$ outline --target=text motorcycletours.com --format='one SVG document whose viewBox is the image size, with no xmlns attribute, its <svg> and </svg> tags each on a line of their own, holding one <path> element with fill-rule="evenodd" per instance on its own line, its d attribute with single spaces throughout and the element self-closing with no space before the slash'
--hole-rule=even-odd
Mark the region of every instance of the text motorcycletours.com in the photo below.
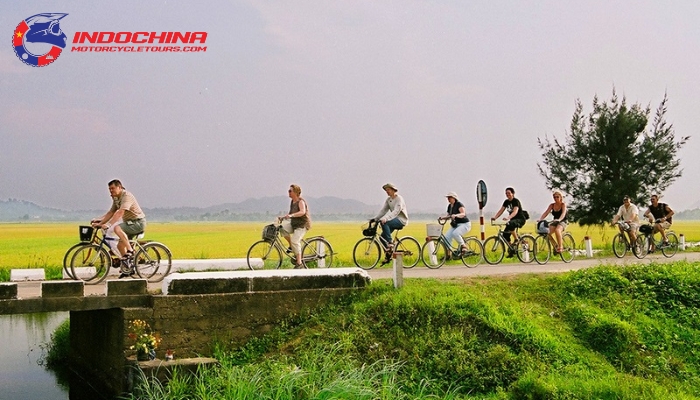
<svg viewBox="0 0 700 400">
<path fill-rule="evenodd" d="M 207 47 L 200 44 L 206 44 L 207 32 L 76 32 L 73 37 L 71 52 L 206 52 Z M 172 45 L 179 44 L 190 44 L 190 46 Z M 76 46 L 76 44 L 90 44 L 82 46 Z"/>
</svg>

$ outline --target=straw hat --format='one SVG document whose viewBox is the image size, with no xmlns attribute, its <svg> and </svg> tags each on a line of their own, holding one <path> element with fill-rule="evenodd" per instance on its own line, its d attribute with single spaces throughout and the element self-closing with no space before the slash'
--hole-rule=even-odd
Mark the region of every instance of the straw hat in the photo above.
<svg viewBox="0 0 700 400">
<path fill-rule="evenodd" d="M 452 197 L 456 200 L 459 200 L 459 198 L 457 194 L 453 191 L 452 191 L 448 193 L 447 194 L 445 197 Z"/>
<path fill-rule="evenodd" d="M 382 186 L 382 189 L 387 190 L 385 189 L 390 188 L 394 190 L 394 191 L 398 191 L 398 188 L 391 183 L 387 183 Z"/>
</svg>

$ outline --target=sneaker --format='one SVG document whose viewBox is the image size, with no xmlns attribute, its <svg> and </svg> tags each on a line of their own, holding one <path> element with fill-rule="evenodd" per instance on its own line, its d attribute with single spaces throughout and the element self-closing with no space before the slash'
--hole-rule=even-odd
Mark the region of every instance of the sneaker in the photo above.
<svg viewBox="0 0 700 400">
<path fill-rule="evenodd" d="M 513 258 L 515 255 L 515 251 L 511 249 L 508 250 L 507 258 Z"/>
<path fill-rule="evenodd" d="M 296 264 L 294 265 L 294 269 L 305 269 L 305 267 L 303 263 L 301 264 Z"/>
<path fill-rule="evenodd" d="M 288 247 L 286 250 L 286 253 L 290 255 L 294 254 L 293 253 L 292 249 L 290 248 L 292 247 Z"/>
</svg>

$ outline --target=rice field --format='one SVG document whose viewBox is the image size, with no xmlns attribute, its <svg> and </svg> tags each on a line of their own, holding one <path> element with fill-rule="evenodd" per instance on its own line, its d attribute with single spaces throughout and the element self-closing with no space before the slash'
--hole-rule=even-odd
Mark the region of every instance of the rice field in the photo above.
<svg viewBox="0 0 700 400">
<path fill-rule="evenodd" d="M 197 259 L 244 258 L 250 245 L 260 239 L 265 222 L 186 222 L 166 223 L 152 222 L 148 224 L 146 239 L 162 242 L 170 248 L 175 259 Z M 55 268 L 61 266 L 65 251 L 72 245 L 78 242 L 78 228 L 81 223 L 0 223 L 0 270 L 14 268 Z M 352 265 L 352 251 L 355 244 L 362 236 L 361 231 L 364 225 L 360 222 L 328 222 L 316 221 L 307 236 L 318 235 L 324 236 L 332 245 L 336 254 L 336 265 L 347 266 Z M 567 228 L 575 236 L 578 246 L 582 246 L 584 236 L 591 237 L 594 249 L 609 251 L 612 238 L 617 231 L 610 227 L 602 229 L 595 227 L 586 229 L 573 224 Z M 673 230 L 678 234 L 684 234 L 687 243 L 700 241 L 700 221 L 674 221 Z M 412 221 L 400 234 L 414 236 L 421 244 L 425 242 L 426 224 L 434 221 Z M 480 233 L 478 221 L 474 221 L 470 234 L 479 237 Z M 535 225 L 532 220 L 520 231 L 534 233 Z M 486 225 L 486 237 L 496 233 L 496 227 Z"/>
</svg>

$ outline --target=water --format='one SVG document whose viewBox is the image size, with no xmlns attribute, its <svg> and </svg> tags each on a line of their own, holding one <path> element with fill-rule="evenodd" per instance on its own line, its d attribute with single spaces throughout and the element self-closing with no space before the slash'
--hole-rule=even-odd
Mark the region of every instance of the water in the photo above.
<svg viewBox="0 0 700 400">
<path fill-rule="evenodd" d="M 42 345 L 49 342 L 51 334 L 63 321 L 69 318 L 69 313 L 65 312 L 9 315 L 0 315 L 0 400 L 25 400 L 43 399 L 58 400 L 69 399 L 69 391 L 67 385 L 59 383 L 55 373 L 41 366 L 39 362 L 45 354 Z"/>
</svg>

